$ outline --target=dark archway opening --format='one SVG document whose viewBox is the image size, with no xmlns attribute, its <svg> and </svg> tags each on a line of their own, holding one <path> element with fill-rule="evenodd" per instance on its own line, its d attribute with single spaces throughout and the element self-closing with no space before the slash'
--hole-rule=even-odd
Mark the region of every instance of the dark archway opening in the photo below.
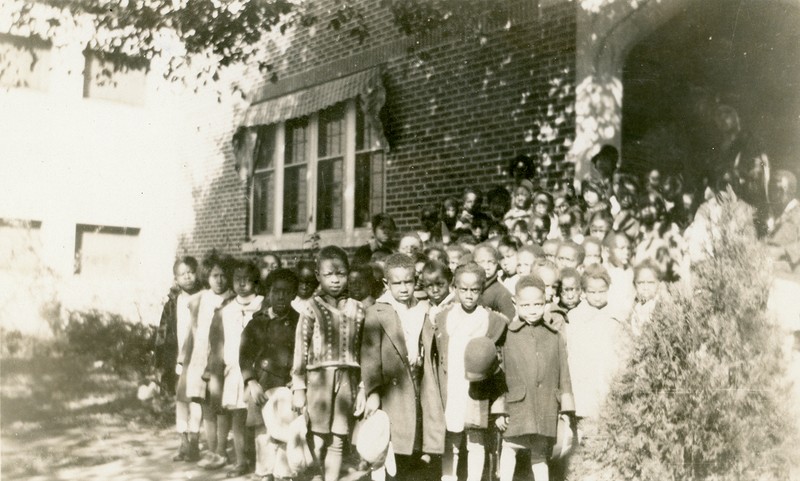
<svg viewBox="0 0 800 481">
<path fill-rule="evenodd" d="M 800 8 L 777 1 L 703 0 L 694 3 L 633 47 L 626 60 L 623 75 L 623 124 L 622 129 L 623 169 L 638 173 L 654 167 L 668 173 L 682 173 L 687 182 L 701 183 L 704 177 L 729 169 L 738 153 L 746 158 L 762 152 L 767 154 L 773 169 L 787 168 L 797 173 L 800 168 L 800 28 Z"/>
</svg>

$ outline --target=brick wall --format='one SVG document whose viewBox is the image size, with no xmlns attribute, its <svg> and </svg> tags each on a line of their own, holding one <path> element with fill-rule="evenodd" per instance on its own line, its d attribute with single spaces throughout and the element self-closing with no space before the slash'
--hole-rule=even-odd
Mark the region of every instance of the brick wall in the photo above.
<svg viewBox="0 0 800 481">
<path fill-rule="evenodd" d="M 386 210 L 397 219 L 400 230 L 416 228 L 420 207 L 438 204 L 445 196 L 458 196 L 467 185 L 485 190 L 506 181 L 505 166 L 516 154 L 525 153 L 541 159 L 542 186 L 552 187 L 573 177 L 575 167 L 564 160 L 574 133 L 575 6 L 569 1 L 538 8 L 530 1 L 530 6 L 507 28 L 500 27 L 484 34 L 471 34 L 450 38 L 423 38 L 419 44 L 399 33 L 387 11 L 377 6 L 364 9 L 370 37 L 362 44 L 347 35 L 347 26 L 339 31 L 329 29 L 323 14 L 313 29 L 299 29 L 271 42 L 276 54 L 275 71 L 280 82 L 276 84 L 249 71 L 254 95 L 272 95 L 379 64 L 385 65 L 386 105 L 392 148 L 388 156 Z M 206 123 L 207 134 L 217 137 L 217 151 L 206 169 L 206 181 L 195 189 L 196 227 L 182 242 L 184 252 L 199 255 L 213 247 L 232 254 L 241 253 L 240 245 L 246 241 L 247 212 L 245 187 L 235 172 L 230 143 L 236 116 L 235 109 Z M 284 256 L 294 260 L 300 254 L 294 251 Z"/>
</svg>

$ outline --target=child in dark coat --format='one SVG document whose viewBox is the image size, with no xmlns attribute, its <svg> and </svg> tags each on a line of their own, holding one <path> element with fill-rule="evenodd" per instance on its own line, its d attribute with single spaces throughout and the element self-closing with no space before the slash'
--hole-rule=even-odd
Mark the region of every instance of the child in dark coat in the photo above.
<svg viewBox="0 0 800 481">
<path fill-rule="evenodd" d="M 505 432 L 500 463 L 500 481 L 512 481 L 515 468 L 517 451 L 529 449 L 531 456 L 531 467 L 536 481 L 547 481 L 549 477 L 547 462 L 555 442 L 557 424 L 560 416 L 564 417 L 563 422 L 569 423 L 568 413 L 574 411 L 574 407 L 565 340 L 563 336 L 550 326 L 561 324 L 544 318 L 555 316 L 565 317 L 557 310 L 546 312 L 545 290 L 544 281 L 534 276 L 524 276 L 517 282 L 515 297 L 518 315 L 510 324 L 503 350 L 503 360 L 508 390 L 505 397 L 505 403 L 508 416 L 498 418 L 497 427 Z"/>
<path fill-rule="evenodd" d="M 178 356 L 189 333 L 191 322 L 191 314 L 189 308 L 189 300 L 200 288 L 197 278 L 198 261 L 193 257 L 187 256 L 179 259 L 173 264 L 173 273 L 175 278 L 176 288 L 171 289 L 168 295 L 168 299 L 164 306 L 159 326 L 154 343 L 154 363 L 160 385 L 163 390 L 171 393 L 175 393 L 178 376 Z M 183 461 L 187 459 L 189 448 L 188 432 L 190 413 L 190 400 L 184 396 L 177 396 L 176 401 L 176 429 L 182 440 L 178 454 L 172 460 L 177 461 Z M 199 425 L 200 408 L 198 404 L 195 408 L 197 418 L 196 424 Z"/>
<path fill-rule="evenodd" d="M 255 475 L 262 479 L 266 477 L 284 478 L 290 476 L 285 459 L 287 447 L 272 440 L 266 430 L 262 414 L 262 410 L 275 388 L 288 385 L 291 380 L 291 373 L 296 331 L 299 315 L 291 306 L 291 302 L 296 296 L 298 289 L 298 276 L 289 269 L 280 268 L 273 271 L 267 276 L 265 289 L 268 299 L 261 311 L 255 314 L 242 333 L 239 355 L 239 363 L 245 387 L 248 407 L 247 412 L 247 425 L 255 429 L 255 448 L 256 454 Z"/>
</svg>

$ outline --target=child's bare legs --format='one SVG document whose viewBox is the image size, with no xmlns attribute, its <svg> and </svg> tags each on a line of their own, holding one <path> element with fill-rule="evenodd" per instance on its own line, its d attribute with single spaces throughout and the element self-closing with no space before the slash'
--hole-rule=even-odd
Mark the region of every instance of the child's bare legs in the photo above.
<svg viewBox="0 0 800 481">
<path fill-rule="evenodd" d="M 466 431 L 467 444 L 467 481 L 481 481 L 485 459 L 485 429 L 470 429 Z"/>
<path fill-rule="evenodd" d="M 315 455 L 317 459 L 321 460 L 323 467 L 324 481 L 338 481 L 342 463 L 344 440 L 344 436 L 335 434 L 322 434 L 314 433 L 313 438 Z"/>
<path fill-rule="evenodd" d="M 457 467 L 459 462 L 460 446 L 463 440 L 464 434 L 463 432 L 458 433 L 447 431 L 445 437 L 445 450 L 442 459 L 442 481 L 457 481 Z"/>
<path fill-rule="evenodd" d="M 247 409 L 235 409 L 233 410 L 226 410 L 230 417 L 232 425 L 234 447 L 236 458 L 236 464 L 237 468 L 246 467 L 248 463 L 246 457 L 246 425 Z"/>
<path fill-rule="evenodd" d="M 513 481 L 514 473 L 516 466 L 516 455 L 520 450 L 525 449 L 530 450 L 531 462 L 531 467 L 535 481 L 549 481 L 549 469 L 547 463 L 548 452 L 551 450 L 551 446 L 545 438 L 541 436 L 531 436 L 533 437 L 518 440 L 514 437 L 514 441 L 504 440 L 501 454 L 500 465 L 500 481 Z"/>
<path fill-rule="evenodd" d="M 516 467 L 516 456 L 519 448 L 504 440 L 502 444 L 502 448 L 500 458 L 500 481 L 513 481 L 514 472 Z"/>
<path fill-rule="evenodd" d="M 226 409 L 216 416 L 217 421 L 216 424 L 217 436 L 216 449 L 215 451 L 220 457 L 227 458 L 227 438 L 229 433 L 230 433 L 232 421 L 232 411 L 227 409 Z"/>
<path fill-rule="evenodd" d="M 208 402 L 204 402 L 202 405 L 202 417 L 205 430 L 207 446 L 209 452 L 217 452 L 217 416 L 214 410 Z"/>
</svg>

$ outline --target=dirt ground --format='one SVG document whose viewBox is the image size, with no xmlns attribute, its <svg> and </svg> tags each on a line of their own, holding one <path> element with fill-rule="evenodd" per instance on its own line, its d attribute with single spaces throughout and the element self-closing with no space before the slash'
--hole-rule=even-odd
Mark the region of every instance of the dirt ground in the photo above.
<svg viewBox="0 0 800 481">
<path fill-rule="evenodd" d="M 3 480 L 30 480 L 133 481 L 224 480 L 228 467 L 210 472 L 197 467 L 195 463 L 173 462 L 179 442 L 171 424 L 174 415 L 167 402 L 141 402 L 136 397 L 137 382 L 120 377 L 80 359 L 60 358 L 33 361 L 10 359 L 0 361 L 0 476 Z M 363 477 L 364 472 L 351 472 L 347 479 L 351 481 Z M 253 475 L 249 474 L 235 479 L 252 479 Z"/>
</svg>

